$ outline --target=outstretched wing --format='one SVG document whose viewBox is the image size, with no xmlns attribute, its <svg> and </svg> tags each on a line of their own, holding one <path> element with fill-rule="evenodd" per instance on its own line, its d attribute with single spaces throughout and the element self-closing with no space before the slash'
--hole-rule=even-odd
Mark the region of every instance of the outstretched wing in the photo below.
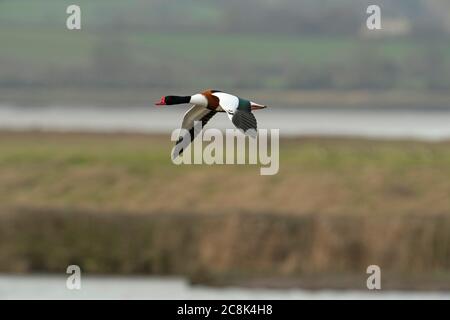
<svg viewBox="0 0 450 320">
<path fill-rule="evenodd" d="M 251 111 L 251 102 L 247 100 L 248 103 L 248 107 L 247 109 L 245 103 L 241 106 L 241 102 L 245 102 L 246 100 L 241 99 L 236 96 L 220 92 L 212 94 L 219 98 L 220 102 L 220 106 L 223 110 L 227 112 L 228 116 L 236 127 L 241 130 L 247 135 L 254 137 L 256 137 L 257 133 L 257 122 L 255 117 Z"/>
<path fill-rule="evenodd" d="M 182 124 L 182 128 L 189 131 L 179 136 L 172 153 L 172 158 L 174 159 L 182 154 L 184 151 L 201 131 L 204 126 L 217 112 L 213 110 L 198 105 L 194 105 L 185 113 Z M 201 128 L 198 126 L 194 126 L 195 121 L 201 121 Z"/>
<path fill-rule="evenodd" d="M 231 119 L 233 123 L 237 128 L 241 130 L 246 134 L 252 137 L 256 137 L 257 133 L 257 121 L 253 113 L 251 112 L 244 111 L 240 110 L 236 110 L 233 115 Z"/>
</svg>

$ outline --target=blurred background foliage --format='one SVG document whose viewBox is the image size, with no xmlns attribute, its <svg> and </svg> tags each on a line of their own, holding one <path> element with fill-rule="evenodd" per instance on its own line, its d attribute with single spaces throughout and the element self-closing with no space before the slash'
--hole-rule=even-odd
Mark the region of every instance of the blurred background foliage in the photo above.
<svg viewBox="0 0 450 320">
<path fill-rule="evenodd" d="M 66 0 L 0 0 L 0 88 L 91 88 L 95 87 L 112 88 L 200 88 L 209 87 L 226 88 L 290 90 L 294 89 L 383 90 L 389 89 L 433 91 L 450 89 L 450 41 L 450 2 L 443 0 L 398 0 L 394 1 L 316 0 L 217 0 L 213 1 L 199 0 L 137 0 L 121 1 L 117 0 L 75 1 L 82 8 L 82 31 L 68 31 L 65 26 L 67 6 L 75 2 Z M 369 32 L 365 26 L 367 16 L 366 11 L 368 4 L 379 4 L 382 10 L 383 30 Z"/>
<path fill-rule="evenodd" d="M 67 264 L 79 264 L 87 273 L 150 274 L 178 274 L 200 283 L 236 283 L 255 279 L 257 285 L 365 288 L 366 265 L 375 263 L 383 266 L 383 288 L 410 289 L 450 289 L 450 142 L 435 143 L 338 138 L 323 125 L 327 138 L 282 138 L 280 150 L 281 168 L 277 176 L 260 176 L 255 166 L 173 166 L 168 157 L 172 146 L 167 135 L 69 133 L 53 132 L 0 132 L 0 272 L 65 272 Z M 79 119 L 90 123 L 109 115 L 96 107 L 98 100 L 109 106 L 149 105 L 163 94 L 188 94 L 207 87 L 227 90 L 269 104 L 268 112 L 279 113 L 285 120 L 296 121 L 291 113 L 283 114 L 283 107 L 347 106 L 382 111 L 403 107 L 406 120 L 414 107 L 430 111 L 450 107 L 450 1 L 444 0 L 221 0 L 0 0 L 0 107 L 7 106 L 1 116 L 14 120 L 33 114 L 45 118 L 40 109 L 15 111 L 9 105 L 23 107 L 41 105 L 61 108 L 64 120 L 77 113 L 64 111 L 86 104 L 92 112 Z M 71 31 L 66 29 L 66 8 L 74 2 L 82 7 L 82 31 Z M 367 31 L 368 4 L 381 5 L 383 30 Z M 384 112 L 386 120 L 394 127 L 399 118 Z M 342 124 L 355 122 L 347 108 Z M 445 112 L 430 115 L 439 120 L 445 125 Z M 409 133 L 421 126 L 420 120 L 412 123 Z M 372 113 L 366 113 L 362 120 L 370 124 Z M 349 281 L 346 275 L 356 275 L 356 282 Z M 173 118 L 174 128 L 181 119 Z M 330 113 L 322 112 L 326 122 Z"/>
</svg>

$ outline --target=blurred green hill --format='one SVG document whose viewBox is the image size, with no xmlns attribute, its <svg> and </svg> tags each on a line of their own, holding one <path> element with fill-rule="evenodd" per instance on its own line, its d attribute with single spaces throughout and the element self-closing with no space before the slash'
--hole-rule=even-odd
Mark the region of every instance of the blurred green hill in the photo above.
<svg viewBox="0 0 450 320">
<path fill-rule="evenodd" d="M 369 2 L 352 0 L 334 1 L 261 1 L 158 1 L 91 1 L 81 0 L 77 2 L 82 8 L 82 31 L 69 31 L 65 28 L 66 8 L 72 1 L 35 0 L 2 0 L 0 4 L 0 88 L 59 87 L 93 88 L 98 87 L 126 88 L 131 87 L 204 88 L 208 87 L 253 89 L 360 90 L 448 90 L 450 86 L 450 45 L 448 39 L 449 22 L 445 13 L 448 6 L 445 1 L 421 0 L 396 1 L 392 4 L 381 0 L 382 11 L 387 31 L 376 36 L 363 31 L 366 17 L 365 9 Z"/>
</svg>

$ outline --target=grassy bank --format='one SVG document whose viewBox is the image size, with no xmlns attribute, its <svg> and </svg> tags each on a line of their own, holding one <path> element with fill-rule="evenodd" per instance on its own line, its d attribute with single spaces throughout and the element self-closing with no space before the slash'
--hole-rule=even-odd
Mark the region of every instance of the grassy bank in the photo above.
<svg viewBox="0 0 450 320">
<path fill-rule="evenodd" d="M 280 169 L 278 174 L 273 176 L 259 176 L 260 165 L 218 166 L 187 165 L 177 166 L 170 161 L 169 156 L 172 145 L 169 136 L 158 136 L 115 134 L 108 135 L 33 133 L 2 133 L 0 137 L 0 202 L 2 207 L 49 208 L 82 208 L 107 212 L 114 211 L 128 211 L 149 213 L 165 211 L 180 212 L 188 211 L 207 214 L 263 211 L 298 215 L 310 213 L 370 215 L 377 214 L 417 214 L 422 215 L 446 213 L 450 211 L 450 143 L 389 142 L 364 140 L 312 138 L 282 140 L 280 147 Z"/>
<path fill-rule="evenodd" d="M 289 107 L 294 108 L 351 108 L 376 110 L 377 109 L 421 109 L 425 110 L 436 109 L 450 109 L 450 94 L 445 92 L 421 91 L 392 91 L 388 90 L 382 91 L 352 90 L 348 91 L 328 90 L 254 90 L 230 89 L 229 92 L 233 92 L 243 97 L 247 97 L 268 105 L 273 108 Z M 152 106 L 155 101 L 159 100 L 162 95 L 179 94 L 193 94 L 200 91 L 202 87 L 177 89 L 172 88 L 60 88 L 34 87 L 36 88 L 0 88 L 0 105 L 13 105 L 21 107 L 48 106 L 58 105 L 67 106 L 104 106 L 108 107 L 143 106 Z"/>
<path fill-rule="evenodd" d="M 186 275 L 196 282 L 222 284 L 273 285 L 319 287 L 326 282 L 327 286 L 364 288 L 366 267 L 372 263 L 382 267 L 384 288 L 443 288 L 449 283 L 450 263 L 450 143 L 395 142 L 314 138 L 282 140 L 280 151 L 280 173 L 274 176 L 260 176 L 258 166 L 174 166 L 169 159 L 171 144 L 169 137 L 119 134 L 103 135 L 85 134 L 19 133 L 3 132 L 0 136 L 0 272 L 64 272 L 68 264 L 79 264 L 87 273 L 170 274 Z"/>
</svg>

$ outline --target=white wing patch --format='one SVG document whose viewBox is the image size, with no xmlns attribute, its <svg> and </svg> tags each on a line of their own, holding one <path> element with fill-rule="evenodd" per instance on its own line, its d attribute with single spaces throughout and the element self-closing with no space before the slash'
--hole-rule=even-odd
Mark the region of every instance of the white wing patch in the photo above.
<svg viewBox="0 0 450 320">
<path fill-rule="evenodd" d="M 219 104 L 222 109 L 226 112 L 227 112 L 229 118 L 232 119 L 233 115 L 237 109 L 239 105 L 239 100 L 236 96 L 229 94 L 221 92 L 215 92 L 217 93 L 213 93 L 213 95 L 219 98 Z"/>
</svg>

